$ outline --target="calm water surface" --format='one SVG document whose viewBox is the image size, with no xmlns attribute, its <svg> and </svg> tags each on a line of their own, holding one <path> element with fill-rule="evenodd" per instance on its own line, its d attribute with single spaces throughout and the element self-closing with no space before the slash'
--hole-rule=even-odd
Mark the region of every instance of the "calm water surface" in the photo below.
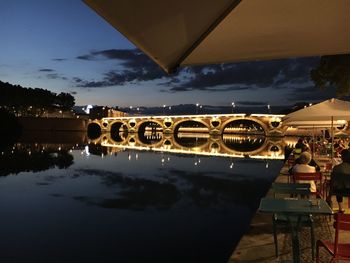
<svg viewBox="0 0 350 263">
<path fill-rule="evenodd" d="M 246 158 L 229 158 L 122 149 L 106 155 L 100 153 L 111 151 L 98 145 L 93 147 L 81 142 L 77 144 L 61 144 L 57 141 L 53 143 L 16 143 L 9 148 L 3 149 L 0 158 L 0 234 L 1 262 L 206 262 L 225 263 L 249 225 L 249 221 L 257 208 L 259 200 L 266 192 L 282 166 L 282 161 Z M 98 155 L 92 154 L 97 148 L 101 150 Z"/>
</svg>

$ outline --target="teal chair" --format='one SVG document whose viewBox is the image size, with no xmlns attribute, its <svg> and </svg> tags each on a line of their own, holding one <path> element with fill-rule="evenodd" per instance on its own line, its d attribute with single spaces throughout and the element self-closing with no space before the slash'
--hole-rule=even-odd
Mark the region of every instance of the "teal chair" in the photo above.
<svg viewBox="0 0 350 263">
<path fill-rule="evenodd" d="M 305 216 L 301 217 L 300 221 L 298 223 L 298 217 L 289 216 L 288 219 L 284 214 L 275 213 L 272 217 L 275 252 L 277 258 L 279 254 L 277 235 L 277 226 L 282 225 L 286 226 L 290 224 L 290 223 L 295 224 L 300 224 L 304 227 L 310 227 L 311 243 L 312 255 L 312 259 L 316 258 L 315 257 L 315 252 L 316 242 L 314 232 L 314 223 L 312 215 Z M 274 193 L 274 198 L 296 198 L 299 196 L 308 196 L 311 194 L 310 189 L 310 184 L 306 183 L 272 183 L 272 189 Z"/>
</svg>

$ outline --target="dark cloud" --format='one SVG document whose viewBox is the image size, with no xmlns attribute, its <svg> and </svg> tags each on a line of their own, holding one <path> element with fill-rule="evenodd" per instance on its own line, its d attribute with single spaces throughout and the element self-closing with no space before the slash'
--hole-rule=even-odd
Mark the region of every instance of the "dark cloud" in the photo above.
<svg viewBox="0 0 350 263">
<path fill-rule="evenodd" d="M 51 80 L 58 79 L 67 80 L 67 78 L 57 73 L 51 73 L 49 74 L 48 74 L 45 76 L 49 79 L 53 79 Z"/>
<path fill-rule="evenodd" d="M 65 61 L 68 59 L 62 58 L 54 58 L 51 60 L 61 62 L 61 61 Z"/>
<path fill-rule="evenodd" d="M 69 93 L 72 95 L 76 95 L 78 93 L 75 91 L 70 91 Z"/>
<path fill-rule="evenodd" d="M 247 62 L 231 64 L 226 64 L 206 66 L 202 66 L 187 68 L 187 72 L 192 76 L 180 84 L 176 84 L 169 90 L 172 91 L 207 90 L 223 91 L 232 90 L 258 88 L 264 88 L 271 87 L 277 89 L 282 88 L 286 85 L 291 85 L 308 82 L 310 80 L 309 73 L 311 68 L 315 66 L 319 60 L 319 58 L 304 58 L 300 59 L 289 59 L 269 61 L 251 62 Z M 225 89 L 219 87 L 224 85 L 228 85 Z"/>
<path fill-rule="evenodd" d="M 82 82 L 83 80 L 82 79 L 78 77 L 74 77 L 73 80 L 73 82 L 78 83 Z"/>
<path fill-rule="evenodd" d="M 222 92 L 227 91 L 266 88 L 280 89 L 302 84 L 304 85 L 310 82 L 310 70 L 317 65 L 319 58 L 315 57 L 307 58 L 252 62 L 248 62 L 202 66 L 189 67 L 179 70 L 178 74 L 170 75 L 166 75 L 156 64 L 140 51 L 136 49 L 107 49 L 109 50 L 93 51 L 88 54 L 81 55 L 75 58 L 82 60 L 96 61 L 103 60 L 116 60 L 122 68 L 119 70 L 110 70 L 102 75 L 102 78 L 98 80 L 83 80 L 79 78 L 72 79 L 76 86 L 83 87 L 94 88 L 128 84 L 143 81 L 157 81 L 156 85 L 161 86 L 161 92 L 180 92 L 196 90 L 214 92 Z"/>
<path fill-rule="evenodd" d="M 75 58 L 78 58 L 76 59 L 87 60 L 94 60 L 94 57 L 90 55 L 82 55 Z"/>
<path fill-rule="evenodd" d="M 53 72 L 56 70 L 45 68 L 43 69 L 39 69 L 39 72 Z"/>
<path fill-rule="evenodd" d="M 44 68 L 37 71 L 42 72 L 48 73 L 44 76 L 47 78 L 51 80 L 59 79 L 66 80 L 67 80 L 67 78 L 56 72 L 56 70 L 48 68 Z M 40 75 L 39 78 L 42 78 Z"/>
<path fill-rule="evenodd" d="M 138 50 L 132 49 L 134 50 L 123 49 L 119 50 L 115 49 L 109 49 L 111 50 L 94 51 L 89 54 L 78 56 L 77 59 L 86 60 L 95 60 L 108 59 L 117 60 L 123 68 L 120 70 L 111 70 L 103 74 L 102 80 L 94 81 L 96 80 L 89 81 L 78 79 L 73 80 L 78 87 L 85 87 L 94 88 L 112 86 L 119 85 L 123 85 L 127 83 L 136 83 L 140 81 L 146 81 L 157 80 L 167 76 L 159 67 L 144 54 Z"/>
<path fill-rule="evenodd" d="M 236 101 L 238 102 L 234 102 L 238 105 L 253 106 L 264 106 L 268 103 L 265 101 L 266 102 L 256 101 Z"/>
<path fill-rule="evenodd" d="M 330 87 L 326 89 L 321 89 L 311 85 L 306 87 L 294 89 L 294 90 L 289 93 L 288 99 L 293 102 L 302 101 L 320 101 L 328 99 L 334 97 L 336 97 L 336 92 L 335 88 Z"/>
</svg>

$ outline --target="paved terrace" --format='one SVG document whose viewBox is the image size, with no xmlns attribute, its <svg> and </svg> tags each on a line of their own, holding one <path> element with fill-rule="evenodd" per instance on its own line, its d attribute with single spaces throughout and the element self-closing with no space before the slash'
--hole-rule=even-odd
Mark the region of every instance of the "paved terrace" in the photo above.
<svg viewBox="0 0 350 263">
<path fill-rule="evenodd" d="M 292 259 L 291 236 L 287 229 L 283 229 L 283 225 L 278 228 L 279 259 L 275 257 L 275 251 L 272 230 L 272 214 L 261 213 L 257 212 L 251 222 L 249 231 L 243 236 L 228 262 L 229 263 L 237 263 L 260 262 L 264 263 L 271 262 L 278 262 Z M 320 239 L 327 240 L 334 240 L 333 218 L 328 216 L 314 216 L 315 230 L 315 236 L 316 240 Z M 309 228 L 304 228 L 300 233 L 300 248 L 303 262 L 313 262 L 311 254 L 311 249 L 310 232 Z M 279 175 L 274 182 L 283 183 L 287 183 L 287 176 L 288 168 L 286 164 L 281 170 Z M 330 258 L 324 249 L 321 249 L 320 262 L 329 262 Z M 348 198 L 344 198 L 343 208 L 345 208 L 345 213 L 350 213 L 350 203 Z M 334 196 L 333 199 L 333 211 L 337 213 L 337 203 Z M 345 236 L 345 240 L 350 243 L 350 233 Z M 318 163 L 321 164 L 327 159 L 317 159 Z M 267 196 L 274 196 L 271 189 L 267 194 Z"/>
</svg>

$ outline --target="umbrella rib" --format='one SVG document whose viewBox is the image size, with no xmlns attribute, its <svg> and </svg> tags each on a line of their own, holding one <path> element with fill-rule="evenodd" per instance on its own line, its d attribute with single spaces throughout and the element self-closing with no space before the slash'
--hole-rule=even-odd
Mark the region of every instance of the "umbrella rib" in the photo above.
<svg viewBox="0 0 350 263">
<path fill-rule="evenodd" d="M 194 41 L 194 42 L 181 56 L 174 64 L 173 66 L 168 67 L 167 72 L 167 73 L 171 73 L 175 72 L 180 65 L 192 52 L 215 28 L 219 25 L 222 20 L 226 18 L 229 13 L 242 1 L 240 0 L 234 0 L 224 12 L 216 19 L 213 22 L 207 29 L 207 30 L 200 35 L 198 39 Z"/>
</svg>

